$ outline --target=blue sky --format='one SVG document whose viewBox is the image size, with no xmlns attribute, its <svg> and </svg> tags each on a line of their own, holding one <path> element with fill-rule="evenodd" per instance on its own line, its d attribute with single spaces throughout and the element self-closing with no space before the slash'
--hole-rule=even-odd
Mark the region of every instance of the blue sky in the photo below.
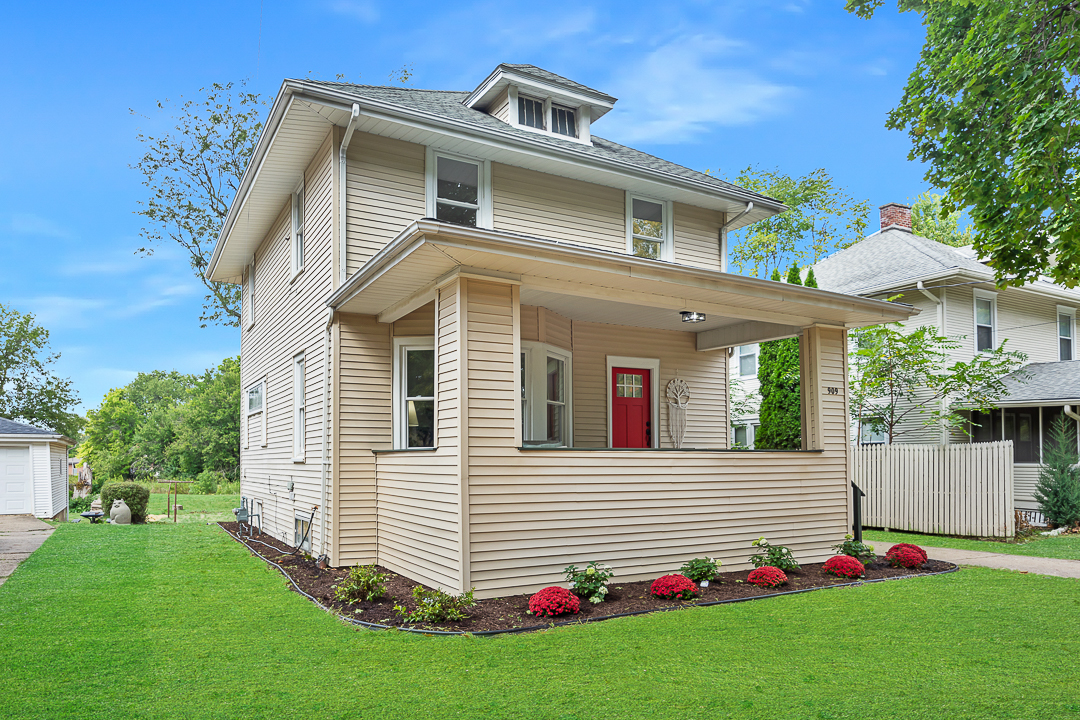
<svg viewBox="0 0 1080 720">
<path fill-rule="evenodd" d="M 841 3 L 796 0 L 732 2 L 434 3 L 379 0 L 247 0 L 243 2 L 125 3 L 17 3 L 6 8 L 0 47 L 0 74 L 6 94 L 0 108 L 0 303 L 37 316 L 61 357 L 57 372 L 73 379 L 83 401 L 79 412 L 97 406 L 108 389 L 128 383 L 137 372 L 158 369 L 198 372 L 239 351 L 238 329 L 198 326 L 203 293 L 183 254 L 163 245 L 151 260 L 134 255 L 143 225 L 135 211 L 147 192 L 130 166 L 140 156 L 139 132 L 155 135 L 172 126 L 155 101 L 195 96 L 205 84 L 248 78 L 254 90 L 272 98 L 284 77 L 335 78 L 339 73 L 355 83 L 388 84 L 392 71 L 410 63 L 415 88 L 472 89 L 500 62 L 533 63 L 620 98 L 615 110 L 594 125 L 595 133 L 697 169 L 732 175 L 750 163 L 799 175 L 824 166 L 854 197 L 869 199 L 873 206 L 910 198 L 927 189 L 920 166 L 907 160 L 907 135 L 884 129 L 886 112 L 897 103 L 924 38 L 920 18 L 887 7 L 869 22 L 845 13 Z"/>
</svg>

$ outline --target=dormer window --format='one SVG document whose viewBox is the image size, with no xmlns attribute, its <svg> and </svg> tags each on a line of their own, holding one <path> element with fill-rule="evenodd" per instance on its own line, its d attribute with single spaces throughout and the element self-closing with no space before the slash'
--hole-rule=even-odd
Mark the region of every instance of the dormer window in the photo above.
<svg viewBox="0 0 1080 720">
<path fill-rule="evenodd" d="M 576 123 L 575 119 L 576 115 L 575 110 L 554 105 L 552 107 L 551 128 L 553 132 L 559 134 L 573 137 L 577 137 Z"/>
<path fill-rule="evenodd" d="M 526 126 L 543 130 L 545 128 L 544 115 L 544 105 L 543 101 L 538 100 L 520 95 L 518 97 L 518 113 L 519 123 Z"/>
</svg>

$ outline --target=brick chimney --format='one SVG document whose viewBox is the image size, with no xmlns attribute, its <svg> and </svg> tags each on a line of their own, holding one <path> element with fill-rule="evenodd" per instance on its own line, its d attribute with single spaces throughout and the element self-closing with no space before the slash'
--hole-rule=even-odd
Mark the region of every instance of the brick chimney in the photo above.
<svg viewBox="0 0 1080 720">
<path fill-rule="evenodd" d="M 906 230 L 911 231 L 912 226 L 910 206 L 897 203 L 890 203 L 880 207 L 880 226 L 882 230 L 890 226 L 894 225 Z"/>
</svg>

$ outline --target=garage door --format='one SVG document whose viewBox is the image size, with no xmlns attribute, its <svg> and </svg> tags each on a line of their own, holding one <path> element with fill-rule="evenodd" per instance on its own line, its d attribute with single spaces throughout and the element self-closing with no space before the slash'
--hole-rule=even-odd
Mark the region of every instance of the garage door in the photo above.
<svg viewBox="0 0 1080 720">
<path fill-rule="evenodd" d="M 0 514 L 33 514 L 32 500 L 33 488 L 29 447 L 19 448 L 0 448 Z"/>
</svg>

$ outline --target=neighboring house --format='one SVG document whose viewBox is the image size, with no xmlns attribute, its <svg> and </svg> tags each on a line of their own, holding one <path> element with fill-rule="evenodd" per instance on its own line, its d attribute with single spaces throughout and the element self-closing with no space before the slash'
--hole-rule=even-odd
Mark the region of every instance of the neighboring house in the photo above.
<svg viewBox="0 0 1080 720">
<path fill-rule="evenodd" d="M 702 554 L 745 566 L 751 540 L 762 535 L 790 546 L 803 561 L 823 560 L 851 525 L 846 432 L 846 328 L 909 317 L 910 307 L 726 274 L 726 232 L 784 210 L 780 202 L 595 136 L 593 129 L 616 102 L 612 97 L 530 65 L 501 65 L 473 91 L 452 92 L 285 80 L 227 217 L 207 273 L 212 280 L 242 284 L 241 374 L 245 400 L 241 454 L 241 492 L 271 533 L 340 565 L 374 562 L 428 585 L 490 597 L 533 590 L 561 581 L 566 565 L 607 561 L 622 580 L 652 578 Z M 807 368 L 805 452 L 729 451 L 727 347 L 797 334 L 813 361 Z"/>
<path fill-rule="evenodd" d="M 755 448 L 755 436 L 760 424 L 760 384 L 757 376 L 760 346 L 758 343 L 738 346 L 730 349 L 731 360 L 730 369 L 732 380 L 733 393 L 738 393 L 732 398 L 744 400 L 748 412 L 732 419 L 732 442 L 735 447 Z"/>
<path fill-rule="evenodd" d="M 903 324 L 910 328 L 933 324 L 942 334 L 960 341 L 961 347 L 952 356 L 954 360 L 970 360 L 975 353 L 1001 346 L 1026 354 L 1030 364 L 1008 382 L 1009 393 L 990 416 L 975 415 L 967 433 L 922 424 L 922 417 L 902 427 L 898 443 L 961 443 L 973 441 L 1013 440 L 1015 504 L 1018 509 L 1038 509 L 1033 494 L 1043 447 L 1052 420 L 1064 413 L 1074 412 L 1080 400 L 1080 364 L 1076 360 L 1076 311 L 1080 304 L 1080 292 L 1040 279 L 1022 287 L 996 288 L 993 270 L 978 260 L 971 247 L 954 248 L 913 234 L 909 207 L 892 203 L 881 208 L 881 230 L 816 264 L 814 270 L 820 288 L 877 298 L 901 296 L 900 300 L 923 311 Z M 860 442 L 884 442 L 884 438 L 863 427 Z"/>
<path fill-rule="evenodd" d="M 74 441 L 51 431 L 0 417 L 0 514 L 32 514 L 40 518 L 65 520 L 67 516 L 68 490 L 68 448 L 74 445 Z"/>
</svg>

